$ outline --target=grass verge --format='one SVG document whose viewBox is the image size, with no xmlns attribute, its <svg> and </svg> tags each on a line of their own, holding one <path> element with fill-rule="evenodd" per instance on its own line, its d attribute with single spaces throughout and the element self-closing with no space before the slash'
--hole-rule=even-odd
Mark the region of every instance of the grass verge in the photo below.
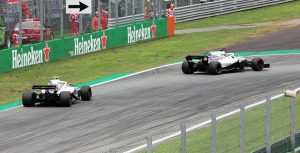
<svg viewBox="0 0 300 153">
<path fill-rule="evenodd" d="M 265 105 L 261 105 L 251 109 L 245 111 L 245 152 L 252 152 L 264 147 L 265 147 L 265 138 L 266 118 L 266 114 Z M 230 153 L 239 152 L 240 132 L 239 126 L 240 124 L 240 118 L 239 113 L 231 116 L 217 122 L 217 152 L 223 153 Z M 271 103 L 271 142 L 274 143 L 283 139 L 289 136 L 290 122 L 290 99 L 285 97 L 275 100 Z M 191 132 L 187 133 L 187 152 L 192 153 L 207 153 L 211 152 L 211 127 L 210 126 Z M 171 140 L 154 146 L 153 152 L 156 153 L 166 153 L 164 152 L 180 153 L 180 136 Z M 299 132 L 300 130 L 300 118 L 297 114 L 295 119 L 296 131 Z M 300 99 L 299 96 L 296 100 L 296 112 L 300 112 L 300 105 L 299 101 Z M 282 146 L 282 149 L 288 149 L 288 146 Z"/>
<path fill-rule="evenodd" d="M 0 88 L 1 92 L 0 97 L 0 105 L 6 104 L 8 102 L 20 99 L 22 92 L 31 88 L 32 84 L 45 84 L 54 76 L 59 76 L 64 80 L 74 83 L 80 83 L 100 78 L 112 74 L 126 72 L 134 72 L 184 59 L 187 54 L 199 54 L 201 51 L 211 49 L 216 47 L 219 48 L 236 43 L 251 36 L 256 35 L 263 34 L 267 31 L 278 30 L 278 27 L 266 27 L 262 28 L 233 30 L 228 30 L 180 35 L 162 39 L 124 47 L 106 50 L 85 55 L 45 64 L 36 65 L 19 69 L 9 72 L 0 75 L 1 81 Z"/>
<path fill-rule="evenodd" d="M 207 18 L 176 24 L 176 30 L 177 30 L 206 27 L 218 26 L 235 25 L 244 24 L 255 23 L 273 21 L 285 21 L 289 19 L 298 18 L 300 17 L 300 0 L 295 1 L 283 4 L 265 7 L 257 9 L 249 10 L 218 16 Z"/>
</svg>

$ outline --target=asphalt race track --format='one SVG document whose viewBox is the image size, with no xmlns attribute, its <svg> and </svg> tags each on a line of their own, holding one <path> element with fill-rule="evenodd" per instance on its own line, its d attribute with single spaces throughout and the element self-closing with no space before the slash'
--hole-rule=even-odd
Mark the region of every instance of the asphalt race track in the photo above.
<svg viewBox="0 0 300 153">
<path fill-rule="evenodd" d="M 167 128 L 171 130 L 168 126 L 177 127 L 183 121 L 195 121 L 200 122 L 209 118 L 211 111 L 215 111 L 221 114 L 238 107 L 241 103 L 248 104 L 262 100 L 268 94 L 274 95 L 279 93 L 293 83 L 295 87 L 300 86 L 300 55 L 285 55 L 283 56 L 269 56 L 264 58 L 267 63 L 271 63 L 271 69 L 266 69 L 261 72 L 255 72 L 250 69 L 244 72 L 238 73 L 227 73 L 217 76 L 208 75 L 204 73 L 200 73 L 191 75 L 184 75 L 181 71 L 181 65 L 176 65 L 152 71 L 104 85 L 93 88 L 93 100 L 89 102 L 81 102 L 74 104 L 71 108 L 57 107 L 45 107 L 25 108 L 21 107 L 0 113 L 0 152 L 19 153 L 64 152 L 102 152 L 107 151 L 112 147 L 122 146 L 131 142 L 145 139 L 146 136 Z M 276 43 L 280 43 L 279 38 L 287 38 L 283 34 L 288 32 L 278 32 L 269 37 L 259 38 L 251 41 L 259 40 L 264 41 L 268 38 L 269 44 Z M 296 27 L 289 33 L 296 36 L 293 38 L 293 49 L 300 49 L 300 40 L 295 44 L 294 40 L 300 38 L 300 27 Z M 253 50 L 257 50 L 254 45 L 249 45 L 243 49 Z M 277 45 L 284 49 L 284 46 L 290 46 L 288 41 L 282 41 L 286 44 Z M 272 50 L 274 50 L 273 45 L 269 45 Z M 263 50 L 269 50 L 266 46 Z"/>
</svg>

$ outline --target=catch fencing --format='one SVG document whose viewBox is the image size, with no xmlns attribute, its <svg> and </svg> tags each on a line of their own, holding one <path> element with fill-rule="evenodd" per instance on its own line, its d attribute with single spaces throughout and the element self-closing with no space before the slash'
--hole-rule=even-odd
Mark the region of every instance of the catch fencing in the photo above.
<svg viewBox="0 0 300 153">
<path fill-rule="evenodd" d="M 266 96 L 265 100 L 246 106 L 243 104 L 230 110 L 225 110 L 221 112 L 213 112 L 210 114 L 211 118 L 199 124 L 194 119 L 183 123 L 179 125 L 161 129 L 158 133 L 149 134 L 144 140 L 130 142 L 126 145 L 119 146 L 108 151 L 110 153 L 130 153 L 135 152 L 146 153 L 200 153 L 234 153 L 238 152 L 243 153 L 245 152 L 250 153 L 278 153 L 289 152 L 299 150 L 298 146 L 300 146 L 300 117 L 298 112 L 300 112 L 300 97 L 288 97 L 283 93 L 276 96 Z M 294 85 L 289 85 L 284 88 L 292 89 Z M 300 88 L 293 90 L 298 92 Z M 300 83 L 294 83 L 298 86 Z"/>
</svg>

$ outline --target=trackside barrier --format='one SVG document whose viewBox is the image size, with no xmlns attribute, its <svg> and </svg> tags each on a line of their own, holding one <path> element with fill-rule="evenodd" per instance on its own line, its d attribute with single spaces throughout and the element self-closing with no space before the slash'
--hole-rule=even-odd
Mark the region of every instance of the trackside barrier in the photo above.
<svg viewBox="0 0 300 153">
<path fill-rule="evenodd" d="M 245 106 L 243 103 L 237 110 L 236 106 L 232 107 L 232 111 L 220 111 L 212 112 L 210 119 L 201 123 L 197 123 L 197 119 L 202 119 L 202 117 L 188 121 L 183 121 L 182 125 L 177 127 L 181 127 L 180 130 L 173 125 L 159 130 L 155 129 L 156 132 L 147 136 L 147 141 L 139 139 L 139 141 L 131 142 L 127 145 L 122 145 L 117 148 L 117 153 L 121 152 L 126 153 L 145 152 L 150 153 L 179 152 L 184 153 L 205 152 L 209 153 L 224 152 L 237 152 L 268 153 L 299 152 L 300 148 L 300 117 L 297 115 L 300 110 L 299 97 L 297 91 L 299 95 L 300 88 L 293 90 L 295 94 L 289 94 L 286 89 L 284 93 L 273 96 L 266 96 L 266 99 L 256 103 Z M 288 88 L 293 89 L 294 84 Z M 299 87 L 299 82 L 295 82 Z M 139 144 L 137 145 L 129 145 L 131 144 Z"/>
<path fill-rule="evenodd" d="M 113 48 L 127 45 L 139 42 L 165 37 L 168 35 L 167 30 L 167 18 L 161 18 L 152 21 L 136 22 L 138 23 L 121 26 L 98 32 L 90 33 L 77 36 L 70 37 L 53 40 L 47 42 L 43 42 L 30 45 L 26 45 L 14 48 L 7 49 L 1 50 L 0 55 L 0 73 L 15 69 L 32 65 L 54 61 L 60 59 L 64 59 L 68 57 L 80 55 L 103 50 L 104 49 Z"/>
</svg>

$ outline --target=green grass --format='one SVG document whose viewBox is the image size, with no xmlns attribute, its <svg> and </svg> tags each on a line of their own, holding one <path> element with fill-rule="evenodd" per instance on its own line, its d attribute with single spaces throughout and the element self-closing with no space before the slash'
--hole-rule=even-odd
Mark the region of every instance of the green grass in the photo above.
<svg viewBox="0 0 300 153">
<path fill-rule="evenodd" d="M 216 26 L 237 25 L 242 24 L 255 23 L 273 21 L 284 21 L 288 19 L 299 18 L 300 16 L 300 1 L 298 0 L 296 1 L 278 5 L 272 6 L 256 9 L 244 11 L 213 17 L 196 20 L 187 22 L 181 23 L 176 24 L 176 30 L 180 30 L 185 29 L 194 28 L 209 27 Z"/>
<path fill-rule="evenodd" d="M 162 39 L 124 47 L 106 50 L 81 56 L 70 58 L 55 62 L 31 66 L 19 69 L 9 72 L 0 75 L 1 81 L 0 88 L 1 92 L 0 97 L 0 105 L 6 104 L 8 102 L 20 99 L 22 92 L 31 88 L 32 84 L 45 84 L 54 76 L 60 76 L 61 79 L 74 83 L 80 83 L 100 78 L 112 74 L 124 72 L 135 72 L 149 68 L 182 60 L 188 54 L 198 54 L 205 50 L 211 49 L 216 47 L 219 48 L 236 43 L 242 39 L 247 37 L 252 34 L 263 33 L 271 28 L 262 28 L 258 29 L 228 30 L 201 33 L 197 33 L 186 35 L 179 35 L 172 37 Z"/>
<path fill-rule="evenodd" d="M 247 110 L 245 114 L 245 152 L 252 152 L 265 146 L 265 139 L 266 117 L 265 105 L 260 105 L 260 106 Z M 239 113 L 231 116 L 217 122 L 217 152 L 224 153 L 232 153 L 239 152 L 239 124 L 240 120 Z M 276 142 L 281 140 L 289 136 L 290 112 L 290 98 L 282 98 L 277 100 L 276 100 L 271 103 L 271 142 Z M 187 153 L 207 153 L 211 152 L 211 127 L 206 127 L 192 132 L 187 133 Z M 154 146 L 154 153 L 180 153 L 180 138 L 178 137 L 171 140 Z M 296 115 L 296 131 L 299 132 L 300 130 L 300 119 L 299 115 Z M 300 105 L 299 101 L 300 99 L 298 96 L 296 103 L 296 112 L 300 112 Z"/>
</svg>

